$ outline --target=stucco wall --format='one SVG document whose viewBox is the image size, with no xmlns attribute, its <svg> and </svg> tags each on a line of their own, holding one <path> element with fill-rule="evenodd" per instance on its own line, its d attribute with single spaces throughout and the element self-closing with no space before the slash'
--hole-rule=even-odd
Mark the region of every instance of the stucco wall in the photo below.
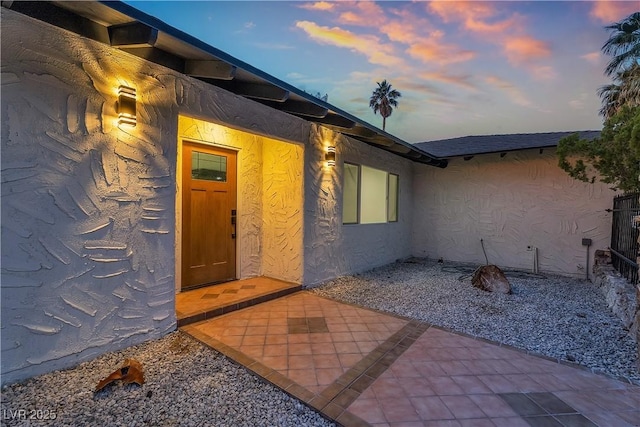
<svg viewBox="0 0 640 427">
<path fill-rule="evenodd" d="M 263 135 L 304 144 L 309 135 L 308 123 L 130 55 L 0 7 L 2 18 L 2 279 L 2 382 L 7 382 L 72 365 L 108 350 L 113 350 L 162 335 L 175 328 L 175 251 L 176 161 L 179 112 Z M 116 90 L 122 84 L 137 88 L 138 126 L 127 131 L 115 127 Z M 253 269 L 255 254 L 249 249 L 250 261 L 245 264 Z"/>
<path fill-rule="evenodd" d="M 263 205 L 262 228 L 263 232 L 262 263 L 262 274 L 266 276 L 301 284 L 303 280 L 303 237 L 304 231 L 303 200 L 304 178 L 303 173 L 304 151 L 302 146 L 294 144 L 287 144 L 263 137 Z"/>
<path fill-rule="evenodd" d="M 3 382 L 72 364 L 108 349 L 113 349 L 158 336 L 175 328 L 173 241 L 176 120 L 169 120 L 178 107 L 169 100 L 173 93 L 162 90 L 161 78 L 119 54 L 2 8 L 2 376 Z M 139 95 L 139 126 L 128 132 L 115 127 L 115 93 L 119 84 L 135 85 Z"/>
<path fill-rule="evenodd" d="M 411 255 L 411 229 L 413 212 L 412 207 L 413 164 L 408 160 L 373 147 L 359 141 L 341 135 L 319 126 L 313 126 L 309 143 L 305 152 L 305 267 L 304 284 L 309 286 L 343 275 L 363 271 L 392 262 Z M 342 178 L 344 161 L 372 167 L 399 175 L 399 222 L 379 224 L 362 224 L 342 225 Z M 336 166 L 332 168 L 324 167 L 325 147 L 331 145 L 336 147 Z"/>
<path fill-rule="evenodd" d="M 586 277 L 586 248 L 581 244 L 583 238 L 593 239 L 589 259 L 592 266 L 594 250 L 608 247 L 610 240 L 611 214 L 604 211 L 611 207 L 615 193 L 602 183 L 587 184 L 572 179 L 558 167 L 554 150 L 546 150 L 541 154 L 536 149 L 524 152 L 508 153 L 503 159 L 497 154 L 477 156 L 468 161 L 458 158 L 452 160 L 446 169 L 417 166 L 414 181 L 414 214 L 413 255 L 484 264 L 485 260 L 479 239 L 483 239 L 489 262 L 504 267 L 533 270 L 533 251 L 528 251 L 527 246 L 538 247 L 539 271 Z"/>
</svg>

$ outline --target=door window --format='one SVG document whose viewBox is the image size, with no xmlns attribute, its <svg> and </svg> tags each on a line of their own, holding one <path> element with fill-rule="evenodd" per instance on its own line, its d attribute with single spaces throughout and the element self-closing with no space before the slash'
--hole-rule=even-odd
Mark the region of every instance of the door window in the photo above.
<svg viewBox="0 0 640 427">
<path fill-rule="evenodd" d="M 192 179 L 204 180 L 222 182 L 227 182 L 227 158 L 224 156 L 194 151 L 192 153 Z"/>
</svg>

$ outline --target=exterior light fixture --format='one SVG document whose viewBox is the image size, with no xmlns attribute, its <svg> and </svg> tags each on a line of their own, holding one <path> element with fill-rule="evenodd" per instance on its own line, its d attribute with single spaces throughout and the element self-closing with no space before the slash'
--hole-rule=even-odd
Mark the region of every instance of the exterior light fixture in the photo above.
<svg viewBox="0 0 640 427">
<path fill-rule="evenodd" d="M 336 147 L 334 146 L 328 146 L 326 149 L 325 158 L 327 166 L 334 167 L 336 163 Z"/>
<path fill-rule="evenodd" d="M 118 89 L 118 101 L 117 105 L 118 121 L 118 126 L 124 125 L 132 127 L 136 127 L 136 89 L 125 86 L 120 86 Z"/>
</svg>

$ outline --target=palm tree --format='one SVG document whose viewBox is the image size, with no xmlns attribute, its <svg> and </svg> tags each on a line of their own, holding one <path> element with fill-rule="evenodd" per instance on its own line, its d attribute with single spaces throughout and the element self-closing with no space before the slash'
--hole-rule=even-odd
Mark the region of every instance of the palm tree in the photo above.
<svg viewBox="0 0 640 427">
<path fill-rule="evenodd" d="M 602 105 L 599 113 L 606 119 L 611 117 L 625 105 L 633 107 L 640 106 L 640 65 L 636 64 L 630 68 L 622 72 L 618 72 L 613 83 L 600 87 L 597 94 L 601 97 Z"/>
<path fill-rule="evenodd" d="M 640 12 L 635 12 L 623 20 L 604 27 L 611 31 L 610 37 L 602 47 L 602 53 L 613 56 L 605 70 L 605 74 L 614 78 L 612 83 L 599 88 L 598 93 L 602 103 L 600 114 L 606 119 L 610 118 L 624 106 L 640 106 Z"/>
<path fill-rule="evenodd" d="M 610 76 L 617 72 L 630 68 L 633 64 L 637 64 L 640 57 L 640 12 L 635 12 L 622 21 L 614 23 L 605 27 L 606 29 L 611 30 L 610 36 L 606 43 L 602 46 L 602 52 L 613 57 L 605 70 L 605 74 Z"/>
<path fill-rule="evenodd" d="M 392 88 L 385 79 L 381 82 L 376 82 L 378 86 L 373 92 L 370 99 L 369 106 L 373 109 L 374 115 L 379 111 L 381 116 L 383 117 L 383 130 L 385 130 L 386 122 L 387 117 L 391 116 L 394 107 L 398 105 L 397 99 L 402 96 L 400 92 Z"/>
</svg>

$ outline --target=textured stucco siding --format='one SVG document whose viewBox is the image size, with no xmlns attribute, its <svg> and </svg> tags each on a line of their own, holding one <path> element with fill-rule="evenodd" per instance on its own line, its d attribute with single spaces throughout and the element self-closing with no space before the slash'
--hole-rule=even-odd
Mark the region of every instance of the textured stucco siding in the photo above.
<svg viewBox="0 0 640 427">
<path fill-rule="evenodd" d="M 263 226 L 262 271 L 263 275 L 296 283 L 302 283 L 303 277 L 303 224 L 304 220 L 303 211 L 303 173 L 304 151 L 302 146 L 294 144 L 286 144 L 263 137 L 263 211 L 262 222 Z"/>
<path fill-rule="evenodd" d="M 305 159 L 305 243 L 304 284 L 310 286 L 340 276 L 363 271 L 392 262 L 411 255 L 411 230 L 413 211 L 412 192 L 413 180 L 413 164 L 408 160 L 373 147 L 359 141 L 341 135 L 319 126 L 313 126 L 309 143 L 306 148 Z M 348 162 L 368 166 L 399 175 L 399 193 L 398 222 L 377 224 L 362 224 L 342 225 L 342 176 L 344 162 Z M 325 147 L 331 145 L 336 147 L 336 167 L 324 167 Z"/>
<path fill-rule="evenodd" d="M 2 15 L 2 307 L 2 383 L 73 365 L 102 353 L 164 335 L 175 328 L 176 198 L 178 119 L 180 113 L 231 126 L 259 135 L 304 144 L 310 135 L 308 123 L 117 50 L 0 7 Z M 137 127 L 125 131 L 115 126 L 116 90 L 122 83 L 137 89 Z M 248 237 L 244 243 L 249 259 L 241 262 L 251 273 L 260 274 L 256 254 L 260 237 L 250 226 L 258 223 L 254 219 L 242 225 Z M 262 170 L 245 173 L 243 190 L 258 200 L 257 217 L 262 206 L 262 181 L 248 182 Z M 262 157 L 262 143 L 256 138 L 255 156 Z M 262 164 L 257 158 L 247 163 Z"/>
<path fill-rule="evenodd" d="M 167 99 L 170 93 L 162 89 L 169 81 L 130 61 L 125 56 L 2 8 L 2 382 L 68 365 L 104 351 L 162 335 L 175 328 L 173 240 L 176 120 L 169 120 L 178 108 Z M 119 84 L 134 84 L 138 91 L 139 126 L 128 132 L 115 127 L 115 92 Z"/>
<path fill-rule="evenodd" d="M 540 271 L 586 277 L 586 247 L 582 246 L 582 238 L 592 238 L 589 260 L 592 265 L 594 250 L 609 247 L 612 215 L 604 210 L 611 207 L 615 193 L 602 183 L 586 184 L 572 179 L 558 167 L 554 150 L 545 150 L 541 155 L 538 151 L 511 153 L 502 158 L 498 154 L 477 156 L 470 160 L 453 159 L 445 169 L 417 166 L 414 181 L 414 220 L 413 255 L 485 264 L 480 238 L 483 239 L 489 262 L 504 267 L 533 270 L 534 251 L 528 251 L 527 246 L 538 247 L 538 264 Z"/>
</svg>

